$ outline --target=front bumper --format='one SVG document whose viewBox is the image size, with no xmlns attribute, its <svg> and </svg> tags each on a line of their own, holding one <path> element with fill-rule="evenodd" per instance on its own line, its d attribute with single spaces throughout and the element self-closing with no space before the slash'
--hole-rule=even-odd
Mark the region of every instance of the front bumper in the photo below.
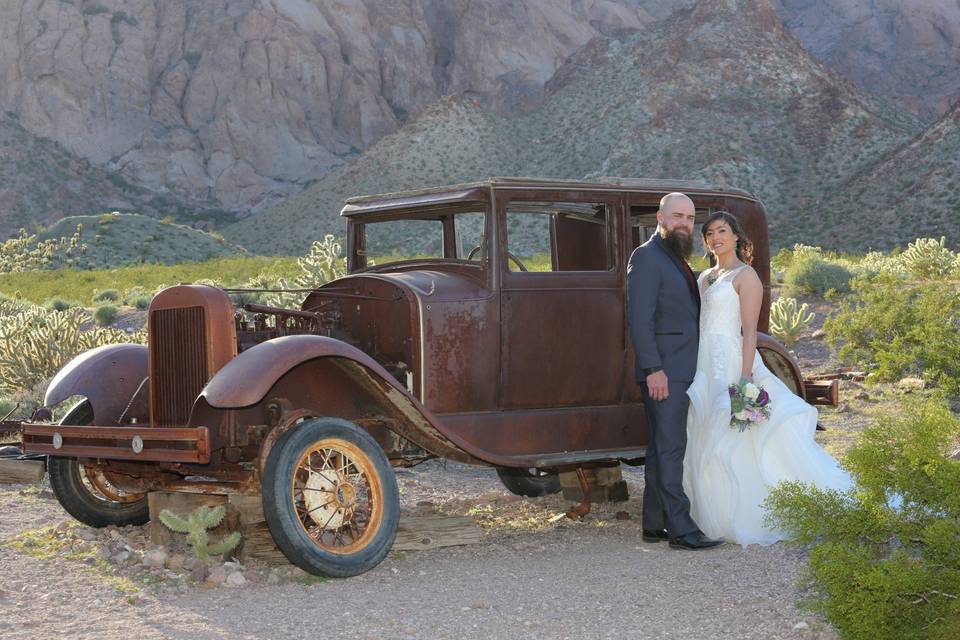
<svg viewBox="0 0 960 640">
<path fill-rule="evenodd" d="M 156 427 L 146 425 L 124 426 L 79 426 L 23 422 L 21 432 L 24 453 L 35 453 L 57 456 L 111 460 L 121 460 L 207 464 L 210 459 L 209 434 L 207 427 L 176 428 Z"/>
</svg>

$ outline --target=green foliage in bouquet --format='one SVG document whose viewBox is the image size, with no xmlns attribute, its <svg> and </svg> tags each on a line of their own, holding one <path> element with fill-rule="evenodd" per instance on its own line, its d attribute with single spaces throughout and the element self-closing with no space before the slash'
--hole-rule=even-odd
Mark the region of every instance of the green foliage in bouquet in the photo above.
<svg viewBox="0 0 960 640">
<path fill-rule="evenodd" d="M 960 637 L 960 461 L 947 457 L 960 436 L 960 422 L 939 402 L 915 400 L 905 404 L 902 417 L 885 417 L 864 431 L 845 461 L 855 480 L 855 488 L 847 493 L 825 491 L 800 483 L 782 483 L 772 491 L 766 502 L 768 524 L 787 532 L 795 544 L 812 545 L 805 577 L 816 598 L 810 604 L 825 616 L 847 640 L 946 640 Z"/>
<path fill-rule="evenodd" d="M 159 517 L 162 523 L 173 531 L 186 534 L 186 542 L 192 547 L 197 558 L 205 564 L 209 564 L 209 555 L 220 555 L 228 552 L 235 548 L 242 538 L 239 532 L 233 532 L 227 535 L 218 543 L 210 544 L 207 529 L 212 529 L 221 523 L 225 514 L 225 507 L 220 505 L 212 509 L 204 505 L 196 509 L 185 519 L 166 509 L 161 510 Z"/>
<path fill-rule="evenodd" d="M 770 305 L 769 323 L 771 334 L 785 345 L 789 347 L 796 343 L 800 335 L 809 325 L 814 317 L 813 312 L 808 311 L 808 305 L 805 303 L 798 307 L 798 303 L 796 299 L 788 297 L 780 297 Z"/>
<path fill-rule="evenodd" d="M 824 328 L 831 346 L 840 346 L 839 355 L 841 360 L 870 367 L 872 378 L 878 381 L 891 381 L 907 376 L 918 376 L 953 393 L 960 391 L 960 292 L 953 283 L 945 281 L 926 281 L 921 285 L 908 285 L 893 276 L 870 281 L 854 280 L 854 296 L 840 304 L 840 310 L 825 322 Z"/>
</svg>

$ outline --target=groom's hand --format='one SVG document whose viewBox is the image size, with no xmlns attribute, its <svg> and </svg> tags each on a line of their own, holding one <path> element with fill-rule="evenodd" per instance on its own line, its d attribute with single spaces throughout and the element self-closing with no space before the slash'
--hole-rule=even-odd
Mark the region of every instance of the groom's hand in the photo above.
<svg viewBox="0 0 960 640">
<path fill-rule="evenodd" d="M 668 379 L 664 371 L 660 370 L 648 375 L 646 381 L 649 393 L 652 399 L 656 401 L 662 401 L 667 399 L 669 394 L 668 387 Z"/>
</svg>

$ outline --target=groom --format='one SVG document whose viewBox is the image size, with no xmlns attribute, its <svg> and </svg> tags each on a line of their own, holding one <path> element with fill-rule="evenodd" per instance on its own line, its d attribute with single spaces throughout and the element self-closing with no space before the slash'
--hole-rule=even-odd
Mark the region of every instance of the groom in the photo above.
<svg viewBox="0 0 960 640">
<path fill-rule="evenodd" d="M 685 259 L 692 254 L 695 213 L 693 201 L 683 193 L 668 193 L 661 199 L 657 216 L 658 232 L 631 254 L 627 271 L 628 315 L 631 339 L 635 350 L 636 379 L 641 388 L 649 430 L 649 439 L 645 462 L 645 487 L 643 501 L 643 540 L 650 543 L 668 539 L 672 548 L 701 549 L 715 546 L 723 542 L 705 537 L 690 516 L 690 503 L 683 489 L 683 461 L 686 445 L 686 421 L 689 402 L 686 392 L 694 377 L 697 364 L 700 298 L 696 280 Z"/>
</svg>

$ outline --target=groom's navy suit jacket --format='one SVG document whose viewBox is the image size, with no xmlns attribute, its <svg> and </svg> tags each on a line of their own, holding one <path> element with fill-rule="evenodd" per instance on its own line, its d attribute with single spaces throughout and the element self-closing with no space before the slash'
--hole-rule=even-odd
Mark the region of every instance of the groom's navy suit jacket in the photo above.
<svg viewBox="0 0 960 640">
<path fill-rule="evenodd" d="M 643 369 L 662 368 L 670 382 L 692 382 L 696 371 L 699 336 L 699 319 L 700 301 L 696 283 L 691 283 L 692 273 L 685 263 L 666 248 L 659 234 L 655 233 L 650 240 L 635 249 L 630 258 L 627 271 L 627 299 L 630 334 L 635 352 L 636 379 L 638 384 L 647 381 Z"/>
</svg>

